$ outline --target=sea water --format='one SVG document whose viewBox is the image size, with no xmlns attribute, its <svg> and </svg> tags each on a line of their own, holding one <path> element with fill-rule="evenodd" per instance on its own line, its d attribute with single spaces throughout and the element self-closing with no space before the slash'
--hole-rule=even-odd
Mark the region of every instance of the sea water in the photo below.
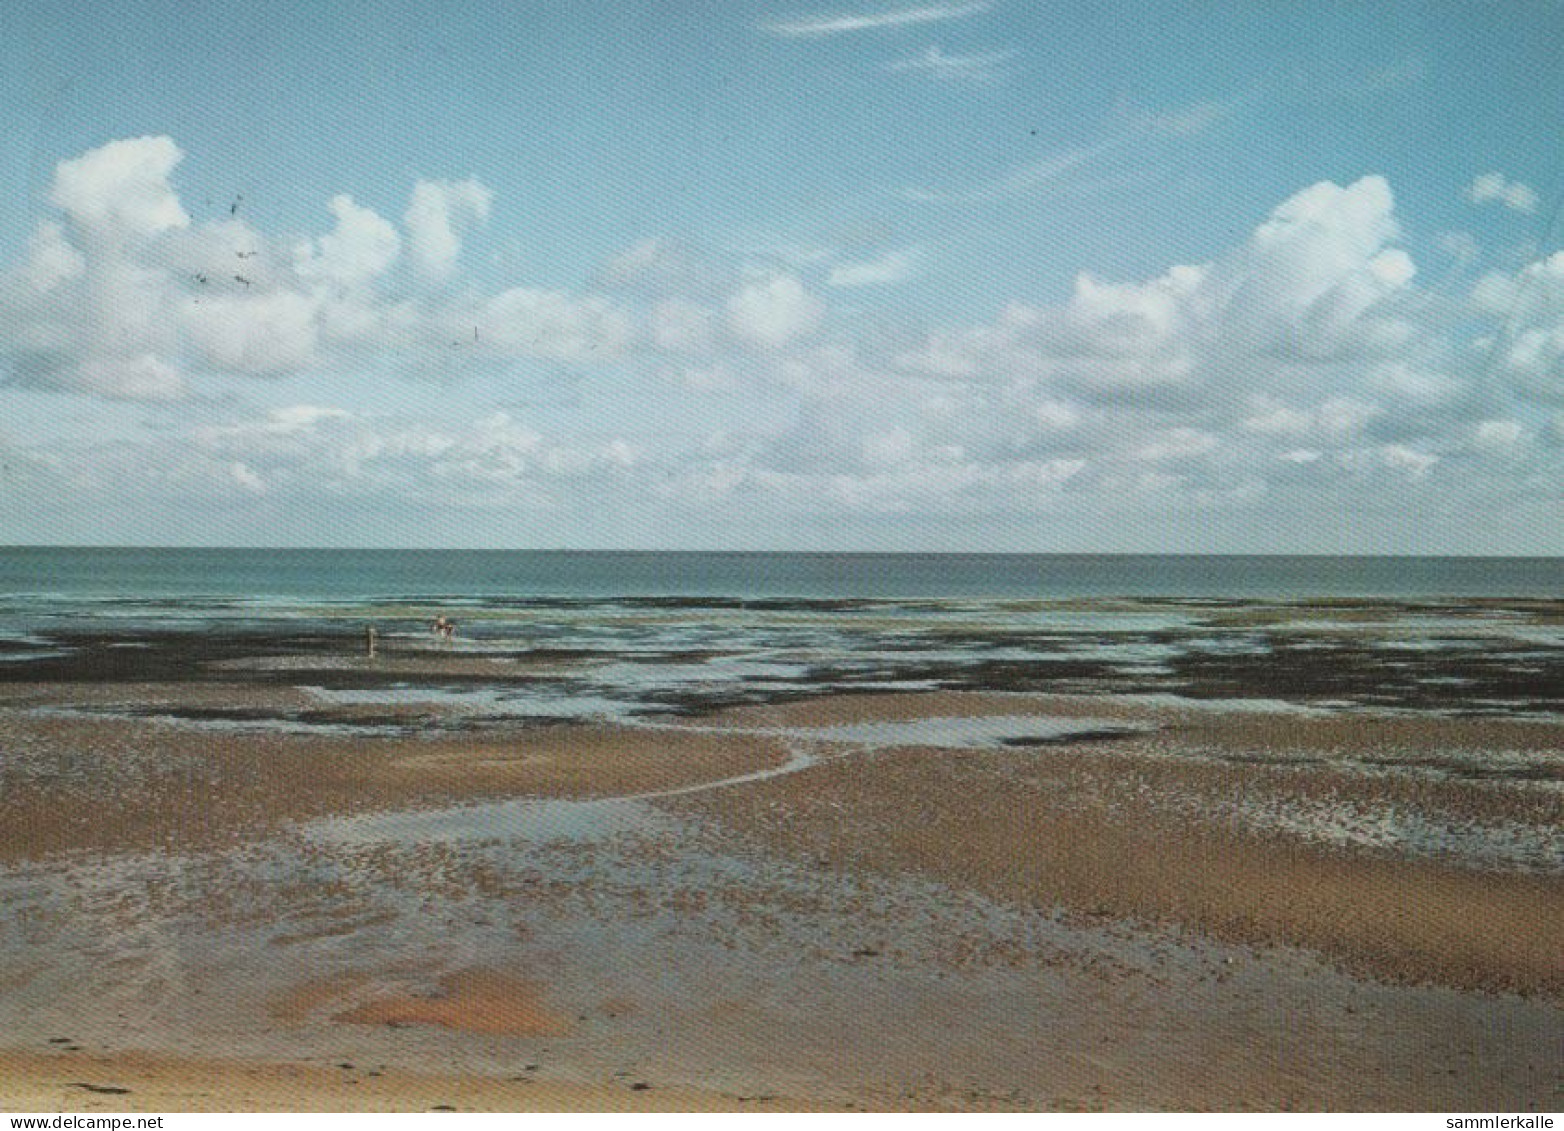
<svg viewBox="0 0 1564 1131">
<path fill-rule="evenodd" d="M 500 598 L 637 596 L 759 598 L 999 598 L 1052 600 L 1084 598 L 1294 599 L 1564 596 L 1564 558 L 1180 555 L 769 553 L 95 548 L 0 547 L 0 596 L 47 595 L 133 602 L 210 598 L 246 599 Z"/>
</svg>

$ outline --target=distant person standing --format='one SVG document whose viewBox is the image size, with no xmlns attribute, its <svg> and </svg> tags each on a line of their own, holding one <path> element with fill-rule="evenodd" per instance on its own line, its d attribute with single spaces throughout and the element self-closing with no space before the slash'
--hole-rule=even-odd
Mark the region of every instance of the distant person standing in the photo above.
<svg viewBox="0 0 1564 1131">
<path fill-rule="evenodd" d="M 454 640 L 455 623 L 443 615 L 439 615 L 435 620 L 433 626 L 434 633 L 445 643 L 449 644 Z"/>
</svg>

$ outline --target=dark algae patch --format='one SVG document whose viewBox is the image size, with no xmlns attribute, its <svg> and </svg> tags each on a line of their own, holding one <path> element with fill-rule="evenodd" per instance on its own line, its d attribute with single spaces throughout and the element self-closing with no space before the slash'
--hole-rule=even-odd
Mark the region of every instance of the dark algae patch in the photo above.
<svg viewBox="0 0 1564 1131">
<path fill-rule="evenodd" d="M 1104 728 L 1073 732 L 1061 735 L 1037 736 L 1015 736 L 1001 739 L 1001 744 L 1008 747 L 1027 748 L 1057 746 L 1067 746 L 1079 744 L 1110 741 L 1141 736 L 1145 731 L 1129 728 Z"/>
</svg>

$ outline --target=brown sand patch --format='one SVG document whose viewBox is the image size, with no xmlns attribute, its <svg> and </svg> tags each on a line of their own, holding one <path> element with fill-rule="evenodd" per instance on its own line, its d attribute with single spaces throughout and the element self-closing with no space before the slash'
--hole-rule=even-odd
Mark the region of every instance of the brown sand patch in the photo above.
<svg viewBox="0 0 1564 1131">
<path fill-rule="evenodd" d="M 377 999 L 333 1015 L 334 1021 L 358 1024 L 401 1025 L 428 1024 L 476 1034 L 496 1036 L 558 1036 L 570 1031 L 567 1019 L 543 1004 L 543 988 L 539 983 L 518 979 L 494 971 L 469 969 L 441 980 L 437 993 L 400 995 Z"/>
<path fill-rule="evenodd" d="M 640 1014 L 642 1010 L 641 1004 L 634 998 L 621 994 L 617 994 L 604 1000 L 600 1007 L 600 1011 L 609 1017 L 632 1016 Z"/>
<path fill-rule="evenodd" d="M 339 1007 L 369 982 L 369 975 L 360 973 L 348 973 L 307 980 L 275 996 L 270 1004 L 269 1013 L 279 1020 L 290 1022 L 303 1022 L 326 1009 Z"/>
<path fill-rule="evenodd" d="M 465 796 L 516 794 L 577 798 L 611 796 L 659 790 L 724 778 L 782 764 L 787 759 L 779 743 L 742 736 L 601 726 L 558 726 L 527 731 L 504 741 L 426 742 L 401 746 L 386 763 L 385 774 L 389 781 L 403 780 Z"/>
</svg>

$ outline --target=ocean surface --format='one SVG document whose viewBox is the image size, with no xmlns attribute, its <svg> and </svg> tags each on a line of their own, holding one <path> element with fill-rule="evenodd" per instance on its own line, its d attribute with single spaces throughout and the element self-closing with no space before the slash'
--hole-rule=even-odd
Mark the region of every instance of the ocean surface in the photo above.
<svg viewBox="0 0 1564 1131">
<path fill-rule="evenodd" d="M 1049 600 L 1098 597 L 1251 598 L 1298 600 L 1339 598 L 1564 597 L 1564 558 L 1278 556 L 787 553 L 64 548 L 0 548 L 0 598 L 53 597 L 69 600 L 235 598 L 253 602 L 398 599 L 659 596 L 702 596 L 744 598 L 995 598 Z"/>
</svg>

